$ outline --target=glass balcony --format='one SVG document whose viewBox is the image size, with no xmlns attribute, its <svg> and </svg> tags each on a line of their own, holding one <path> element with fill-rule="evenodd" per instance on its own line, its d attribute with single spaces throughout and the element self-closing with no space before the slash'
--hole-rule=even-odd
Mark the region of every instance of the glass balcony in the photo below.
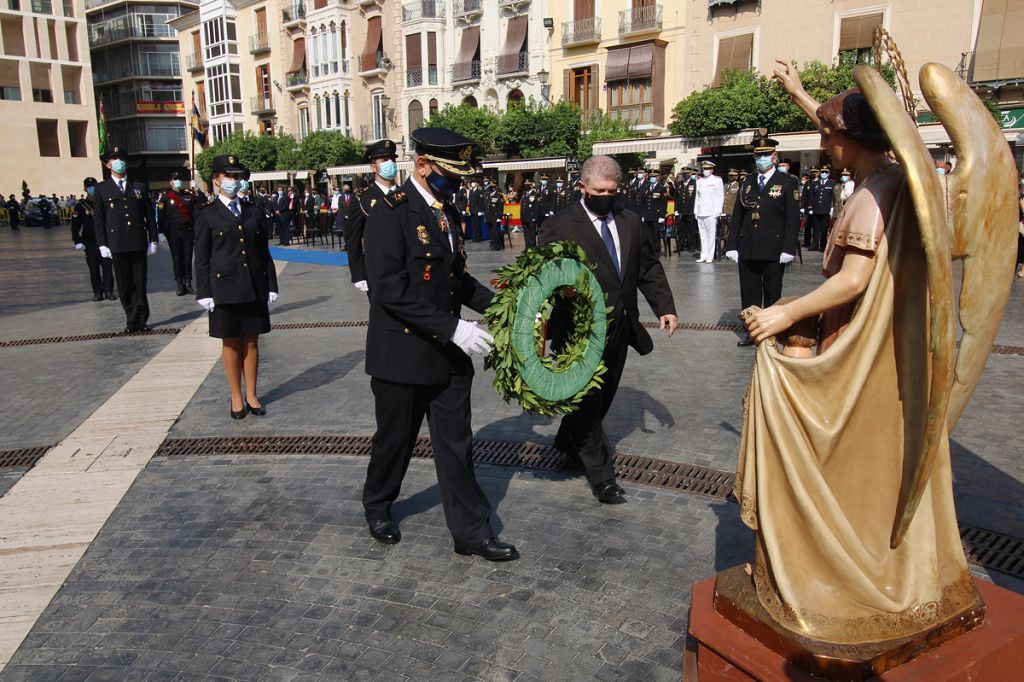
<svg viewBox="0 0 1024 682">
<path fill-rule="evenodd" d="M 662 27 L 662 13 L 663 7 L 659 4 L 654 4 L 619 11 L 619 33 L 620 37 L 644 33 L 660 31 Z"/>
<path fill-rule="evenodd" d="M 569 47 L 597 43 L 601 40 L 601 17 L 589 17 L 572 21 L 563 22 L 562 31 L 562 47 Z"/>
<path fill-rule="evenodd" d="M 203 62 L 203 58 L 201 53 L 195 53 L 186 55 L 185 60 L 186 64 L 186 68 L 190 73 L 200 71 L 202 71 L 204 67 Z"/>
</svg>

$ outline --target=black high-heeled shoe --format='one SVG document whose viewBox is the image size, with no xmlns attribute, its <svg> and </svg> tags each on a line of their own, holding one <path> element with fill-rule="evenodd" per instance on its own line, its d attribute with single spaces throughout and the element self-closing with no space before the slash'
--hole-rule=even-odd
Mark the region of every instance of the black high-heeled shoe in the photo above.
<svg viewBox="0 0 1024 682">
<path fill-rule="evenodd" d="M 266 415 L 266 410 L 264 406 L 256 407 L 250 405 L 246 400 L 246 407 L 250 413 L 256 416 L 262 416 Z"/>
<path fill-rule="evenodd" d="M 239 411 L 230 410 L 230 414 L 232 419 L 239 420 L 245 418 L 248 411 L 248 407 L 247 403 L 243 403 L 243 408 Z"/>
</svg>

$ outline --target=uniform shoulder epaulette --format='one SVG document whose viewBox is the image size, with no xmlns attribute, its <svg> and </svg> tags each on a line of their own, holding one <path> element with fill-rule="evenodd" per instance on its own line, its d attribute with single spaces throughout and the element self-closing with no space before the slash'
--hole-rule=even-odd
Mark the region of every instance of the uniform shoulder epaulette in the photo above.
<svg viewBox="0 0 1024 682">
<path fill-rule="evenodd" d="M 205 210 L 211 207 L 215 204 L 216 200 L 214 201 L 209 201 L 197 207 L 193 210 L 200 211 Z"/>
<path fill-rule="evenodd" d="M 403 191 L 390 192 L 384 196 L 383 200 L 388 207 L 392 209 L 407 201 L 407 194 Z"/>
</svg>

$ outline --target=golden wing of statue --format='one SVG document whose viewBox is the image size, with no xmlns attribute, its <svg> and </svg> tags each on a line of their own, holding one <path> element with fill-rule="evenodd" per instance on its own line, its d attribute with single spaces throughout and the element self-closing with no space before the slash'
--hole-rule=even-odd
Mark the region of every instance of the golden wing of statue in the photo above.
<svg viewBox="0 0 1024 682">
<path fill-rule="evenodd" d="M 947 178 L 946 199 L 951 229 L 951 256 L 963 260 L 962 285 L 959 300 L 959 319 L 963 332 L 956 360 L 955 372 L 947 415 L 947 428 L 951 431 L 962 414 L 970 397 L 977 385 L 992 348 L 1011 293 L 1018 217 L 1015 164 L 1004 136 L 990 113 L 967 85 L 948 68 L 934 63 L 922 66 L 919 77 L 922 91 L 931 108 L 950 136 L 957 158 L 957 169 Z"/>
<path fill-rule="evenodd" d="M 930 476 L 941 439 L 946 437 L 946 416 L 955 357 L 952 281 L 948 219 L 943 190 L 930 155 L 912 120 L 891 88 L 878 72 L 870 67 L 862 66 L 854 68 L 853 76 L 891 142 L 896 157 L 903 166 L 927 262 L 931 356 L 931 373 L 926 417 L 918 450 L 907 450 L 890 544 L 894 548 L 899 545 L 915 513 Z"/>
</svg>

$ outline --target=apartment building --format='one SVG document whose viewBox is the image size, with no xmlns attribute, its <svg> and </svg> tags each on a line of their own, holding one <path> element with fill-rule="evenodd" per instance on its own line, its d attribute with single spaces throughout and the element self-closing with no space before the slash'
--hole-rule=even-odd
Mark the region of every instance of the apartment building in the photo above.
<svg viewBox="0 0 1024 682">
<path fill-rule="evenodd" d="M 544 0 L 408 0 L 402 5 L 401 28 L 405 78 L 401 92 L 402 134 L 404 138 L 435 110 L 448 104 L 482 106 L 502 111 L 511 103 L 531 99 L 541 102 L 553 101 L 547 59 L 553 31 L 545 26 L 550 20 L 549 6 L 561 3 Z"/>
<path fill-rule="evenodd" d="M 89 62 L 84 0 L 1 0 L 0 5 L 0 115 L 4 122 L 4 152 L 8 162 L 0 173 L 0 193 L 20 196 L 22 180 L 26 181 L 33 193 L 62 194 L 81 191 L 81 178 L 99 175 L 97 123 Z"/>
<path fill-rule="evenodd" d="M 184 128 L 186 114 L 176 31 L 167 22 L 194 10 L 197 5 L 193 0 L 85 0 L 95 97 L 103 106 L 109 141 L 128 151 L 129 173 L 153 187 L 164 187 L 173 171 L 187 165 L 186 137 Z"/>
<path fill-rule="evenodd" d="M 585 113 L 600 109 L 614 116 L 628 120 L 648 135 L 660 135 L 670 120 L 672 107 L 686 94 L 681 76 L 684 65 L 686 4 L 682 1 L 654 0 L 567 0 L 551 4 L 551 15 L 556 33 L 551 46 L 552 100 L 565 99 L 576 103 Z"/>
</svg>

